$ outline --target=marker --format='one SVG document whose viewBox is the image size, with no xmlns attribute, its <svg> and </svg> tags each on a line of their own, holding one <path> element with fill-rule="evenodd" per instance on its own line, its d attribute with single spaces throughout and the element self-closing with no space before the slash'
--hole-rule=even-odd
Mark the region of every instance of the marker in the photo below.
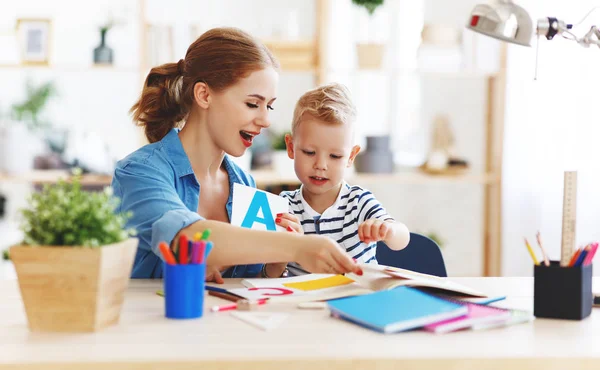
<svg viewBox="0 0 600 370">
<path fill-rule="evenodd" d="M 160 244 L 159 242 L 159 251 L 160 249 L 162 255 L 166 262 L 167 263 L 171 265 L 175 265 L 176 261 L 171 251 L 168 246 L 165 242 L 161 242 Z"/>
<path fill-rule="evenodd" d="M 188 263 L 188 253 L 189 245 L 187 236 L 183 233 L 180 237 L 179 242 L 180 246 L 179 247 L 180 251 L 179 252 L 179 263 L 183 265 Z"/>
</svg>

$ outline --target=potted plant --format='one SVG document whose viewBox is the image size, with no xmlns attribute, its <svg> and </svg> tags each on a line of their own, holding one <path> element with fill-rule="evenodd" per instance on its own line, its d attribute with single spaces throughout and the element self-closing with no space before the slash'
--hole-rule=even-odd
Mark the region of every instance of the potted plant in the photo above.
<svg viewBox="0 0 600 370">
<path fill-rule="evenodd" d="M 55 87 L 53 82 L 48 82 L 35 86 L 29 79 L 26 84 L 26 98 L 21 102 L 13 104 L 9 113 L 0 121 L 0 159 L 4 162 L 0 164 L 0 169 L 12 174 L 17 173 L 22 173 L 33 170 L 34 157 L 44 151 L 45 145 L 42 132 L 52 126 L 42 116 L 43 111 L 50 99 L 57 95 Z"/>
<path fill-rule="evenodd" d="M 384 52 L 384 44 L 374 42 L 369 38 L 368 42 L 364 43 L 358 43 L 357 48 L 358 64 L 360 69 L 377 69 L 381 68 Z M 355 5 L 366 8 L 369 18 L 372 18 L 375 10 L 383 4 L 384 0 L 351 0 Z"/>
<path fill-rule="evenodd" d="M 138 242 L 138 238 L 132 238 L 134 231 L 123 229 L 129 215 L 114 213 L 118 200 L 112 196 L 111 188 L 107 188 L 102 192 L 87 192 L 82 190 L 80 183 L 80 173 L 76 173 L 71 182 L 61 181 L 51 186 L 46 185 L 41 192 L 33 194 L 29 200 L 28 208 L 22 211 L 23 220 L 21 227 L 24 233 L 24 241 L 21 245 L 10 248 L 10 256 L 15 268 L 30 330 L 68 332 L 96 331 L 117 323 L 128 283 Z"/>
</svg>

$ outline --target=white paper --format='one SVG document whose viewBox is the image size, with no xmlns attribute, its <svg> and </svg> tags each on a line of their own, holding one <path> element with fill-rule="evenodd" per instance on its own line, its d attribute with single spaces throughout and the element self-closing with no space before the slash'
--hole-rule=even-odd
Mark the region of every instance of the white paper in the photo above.
<svg viewBox="0 0 600 370">
<path fill-rule="evenodd" d="M 257 197 L 257 193 L 266 194 L 267 205 L 262 203 L 256 216 L 260 219 L 264 219 L 273 223 L 278 213 L 289 213 L 289 203 L 287 199 L 274 194 L 240 184 L 235 183 L 233 190 L 232 212 L 231 221 L 231 225 L 242 226 L 245 218 L 253 201 Z M 263 222 L 258 222 L 254 221 L 250 228 L 258 230 L 267 230 L 267 225 Z M 276 225 L 276 230 L 281 231 L 286 231 L 285 228 Z M 263 200 L 262 196 L 258 196 Z"/>
<path fill-rule="evenodd" d="M 284 321 L 285 321 L 290 314 L 284 313 L 262 312 L 256 312 L 234 311 L 236 312 L 231 312 L 231 316 L 236 318 L 260 329 L 267 330 L 273 329 L 280 325 Z"/>
</svg>

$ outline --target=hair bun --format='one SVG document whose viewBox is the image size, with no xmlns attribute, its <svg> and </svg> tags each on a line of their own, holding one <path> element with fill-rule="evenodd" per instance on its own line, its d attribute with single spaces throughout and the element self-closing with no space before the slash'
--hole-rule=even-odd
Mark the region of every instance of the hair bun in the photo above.
<svg viewBox="0 0 600 370">
<path fill-rule="evenodd" d="M 184 73 L 184 69 L 185 63 L 184 59 L 180 59 L 177 64 L 178 72 L 181 75 L 185 74 Z"/>
</svg>

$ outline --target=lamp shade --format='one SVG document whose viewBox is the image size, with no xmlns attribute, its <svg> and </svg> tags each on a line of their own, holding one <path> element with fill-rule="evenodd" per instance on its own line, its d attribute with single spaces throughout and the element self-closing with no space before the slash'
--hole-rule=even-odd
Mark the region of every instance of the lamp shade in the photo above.
<svg viewBox="0 0 600 370">
<path fill-rule="evenodd" d="M 515 4 L 509 0 L 500 0 L 493 4 L 480 4 L 475 6 L 466 25 L 467 28 L 479 33 L 504 41 L 529 47 L 533 33 L 533 24 L 531 18 L 525 9 Z"/>
</svg>

